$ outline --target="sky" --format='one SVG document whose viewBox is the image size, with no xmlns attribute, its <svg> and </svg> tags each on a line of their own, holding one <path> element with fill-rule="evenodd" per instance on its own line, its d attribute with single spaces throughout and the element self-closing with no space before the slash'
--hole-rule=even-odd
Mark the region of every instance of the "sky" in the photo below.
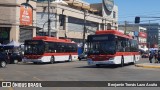
<svg viewBox="0 0 160 90">
<path fill-rule="evenodd" d="M 155 22 L 159 22 L 160 23 L 160 18 L 149 18 L 150 17 L 160 17 L 160 5 L 160 0 L 114 0 L 115 4 L 118 6 L 119 12 L 118 10 L 119 16 L 119 23 L 126 21 L 130 22 L 134 22 L 135 16 L 140 16 L 141 18 L 141 23 L 148 23 L 150 19 L 151 20 L 153 20 L 149 22 L 153 23 Z M 89 3 L 100 3 L 103 1 L 101 0 L 83 0 Z M 145 18 L 146 16 L 147 18 Z M 157 19 L 158 19 L 159 19 L 158 21 Z"/>
</svg>

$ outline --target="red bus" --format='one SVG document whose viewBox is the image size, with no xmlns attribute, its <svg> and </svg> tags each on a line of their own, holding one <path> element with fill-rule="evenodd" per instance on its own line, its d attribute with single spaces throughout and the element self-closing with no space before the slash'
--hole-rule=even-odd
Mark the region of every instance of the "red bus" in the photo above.
<svg viewBox="0 0 160 90">
<path fill-rule="evenodd" d="M 109 30 L 105 31 L 97 31 L 95 35 L 89 35 L 87 39 L 88 47 L 88 64 L 91 65 L 96 65 L 98 68 L 100 65 L 111 64 L 118 64 L 122 66 L 127 63 L 134 63 L 140 59 L 140 55 L 138 49 L 138 45 L 137 41 L 132 38 L 131 36 L 123 34 L 123 33 L 116 30 Z"/>
<path fill-rule="evenodd" d="M 23 62 L 29 62 L 38 63 L 42 63 L 49 62 L 53 64 L 54 62 L 59 61 L 70 61 L 74 60 L 78 58 L 77 48 L 77 44 L 68 39 L 58 39 L 54 37 L 42 36 L 39 36 L 35 37 L 31 40 L 27 40 L 24 42 L 24 46 L 25 46 Z"/>
</svg>

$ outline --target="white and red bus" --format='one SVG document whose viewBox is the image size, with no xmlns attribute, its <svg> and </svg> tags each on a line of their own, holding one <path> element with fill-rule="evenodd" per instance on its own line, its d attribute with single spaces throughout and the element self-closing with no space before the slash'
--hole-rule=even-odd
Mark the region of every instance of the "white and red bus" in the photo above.
<svg viewBox="0 0 160 90">
<path fill-rule="evenodd" d="M 133 40 L 133 38 L 131 36 L 123 34 L 123 33 L 116 30 L 108 30 L 106 31 L 97 31 L 95 35 L 89 35 L 87 39 L 88 47 L 88 64 L 91 65 L 95 65 L 99 67 L 100 65 L 111 64 L 118 64 L 122 66 L 127 63 L 134 63 L 140 59 L 140 55 L 138 49 L 138 44 L 136 40 Z"/>
<path fill-rule="evenodd" d="M 70 61 L 74 60 L 78 58 L 77 48 L 77 44 L 68 39 L 58 39 L 54 37 L 42 36 L 38 36 L 36 37 L 35 37 L 31 40 L 26 40 L 24 44 L 25 48 L 23 62 L 29 62 L 38 63 L 42 63 L 49 62 L 53 64 L 54 62 L 59 61 Z"/>
</svg>

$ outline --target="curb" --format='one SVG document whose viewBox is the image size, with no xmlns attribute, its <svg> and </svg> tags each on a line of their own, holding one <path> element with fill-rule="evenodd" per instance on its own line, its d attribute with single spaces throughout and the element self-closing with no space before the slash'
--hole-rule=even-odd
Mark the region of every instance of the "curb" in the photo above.
<svg viewBox="0 0 160 90">
<path fill-rule="evenodd" d="M 139 64 L 134 65 L 137 67 L 150 68 L 160 68 L 160 65 L 158 66 L 149 65 Z"/>
</svg>

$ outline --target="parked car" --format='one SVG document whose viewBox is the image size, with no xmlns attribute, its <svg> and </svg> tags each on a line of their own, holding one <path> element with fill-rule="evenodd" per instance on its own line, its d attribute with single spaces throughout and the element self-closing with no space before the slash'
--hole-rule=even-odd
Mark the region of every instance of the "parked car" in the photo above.
<svg viewBox="0 0 160 90">
<path fill-rule="evenodd" d="M 0 67 L 4 68 L 4 66 L 5 68 L 8 62 L 9 58 L 5 53 L 0 52 Z"/>
<path fill-rule="evenodd" d="M 81 54 L 78 56 L 79 61 L 81 61 L 83 59 L 87 59 L 87 52 L 85 52 Z"/>
<path fill-rule="evenodd" d="M 17 64 L 17 63 L 22 61 L 22 59 L 23 55 L 22 55 L 18 52 L 13 52 L 15 53 L 10 53 L 8 54 L 9 58 L 9 63 L 11 64 L 14 63 L 12 64 Z"/>
</svg>

